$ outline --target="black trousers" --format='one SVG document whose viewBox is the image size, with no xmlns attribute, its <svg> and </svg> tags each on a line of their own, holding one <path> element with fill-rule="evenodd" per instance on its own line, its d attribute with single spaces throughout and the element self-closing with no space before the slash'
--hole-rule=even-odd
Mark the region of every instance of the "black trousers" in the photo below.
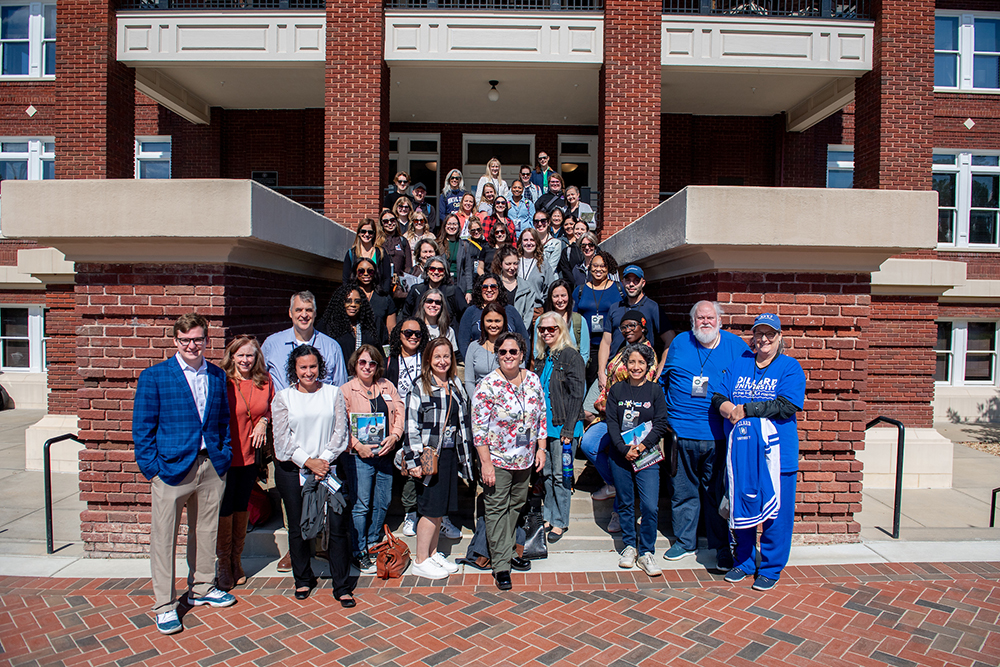
<svg viewBox="0 0 1000 667">
<path fill-rule="evenodd" d="M 288 522 L 287 529 L 294 581 L 296 587 L 314 587 L 317 581 L 311 567 L 310 545 L 302 536 L 301 531 L 302 495 L 299 480 L 299 467 L 291 461 L 275 461 L 275 483 L 283 502 Z M 329 534 L 328 555 L 334 597 L 352 593 L 352 586 L 349 578 L 351 557 L 348 527 L 351 520 L 350 514 L 345 510 L 341 514 L 327 513 L 327 526 Z"/>
<path fill-rule="evenodd" d="M 220 508 L 220 517 L 229 516 L 236 512 L 246 512 L 252 490 L 257 478 L 257 468 L 255 464 L 244 466 L 231 466 L 226 476 L 226 484 Z"/>
</svg>

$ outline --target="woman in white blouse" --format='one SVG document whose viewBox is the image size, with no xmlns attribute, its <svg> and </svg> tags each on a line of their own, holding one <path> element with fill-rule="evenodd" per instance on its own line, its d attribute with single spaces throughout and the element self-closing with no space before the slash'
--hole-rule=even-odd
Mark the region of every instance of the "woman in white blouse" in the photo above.
<svg viewBox="0 0 1000 667">
<path fill-rule="evenodd" d="M 289 356 L 287 370 L 289 386 L 275 396 L 272 405 L 276 465 L 275 481 L 284 505 L 288 523 L 287 528 L 296 599 L 305 600 L 318 582 L 311 568 L 309 543 L 302 539 L 300 524 L 303 505 L 302 486 L 310 473 L 320 480 L 332 473 L 341 480 L 345 477 L 336 473 L 336 461 L 349 445 L 349 429 L 345 400 L 338 387 L 322 383 L 319 379 L 326 376 L 324 359 L 316 348 L 307 344 L 298 346 Z M 342 511 L 337 513 L 327 508 L 328 555 L 334 597 L 345 607 L 355 606 L 350 580 L 350 545 L 348 534 L 350 516 Z"/>
</svg>

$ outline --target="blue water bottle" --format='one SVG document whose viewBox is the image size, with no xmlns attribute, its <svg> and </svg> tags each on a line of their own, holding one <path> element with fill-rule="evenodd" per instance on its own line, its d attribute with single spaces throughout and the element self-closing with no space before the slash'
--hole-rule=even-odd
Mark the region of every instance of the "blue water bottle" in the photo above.
<svg viewBox="0 0 1000 667">
<path fill-rule="evenodd" d="M 563 481 L 565 488 L 571 489 L 573 485 L 573 476 L 574 472 L 573 467 L 572 443 L 562 442 L 562 467 Z"/>
</svg>

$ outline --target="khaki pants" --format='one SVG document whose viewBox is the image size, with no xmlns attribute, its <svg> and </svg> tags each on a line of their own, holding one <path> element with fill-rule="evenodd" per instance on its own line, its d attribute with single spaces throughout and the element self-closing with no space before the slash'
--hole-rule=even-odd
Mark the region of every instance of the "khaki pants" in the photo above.
<svg viewBox="0 0 1000 667">
<path fill-rule="evenodd" d="M 485 525 L 493 572 L 510 571 L 510 562 L 514 555 L 516 522 L 527 498 L 531 473 L 531 469 L 519 470 L 507 470 L 495 467 L 496 482 L 494 487 L 485 487 L 484 497 Z"/>
<path fill-rule="evenodd" d="M 186 504 L 188 511 L 187 560 L 189 569 L 188 584 L 190 592 L 197 596 L 205 595 L 212 589 L 215 573 L 216 543 L 220 505 L 225 485 L 225 476 L 219 477 L 208 457 L 199 455 L 184 479 L 176 486 L 169 485 L 157 476 L 152 481 L 152 502 L 150 548 L 151 571 L 154 596 L 153 613 L 162 613 L 177 608 L 175 561 L 176 544 L 182 510 Z"/>
</svg>

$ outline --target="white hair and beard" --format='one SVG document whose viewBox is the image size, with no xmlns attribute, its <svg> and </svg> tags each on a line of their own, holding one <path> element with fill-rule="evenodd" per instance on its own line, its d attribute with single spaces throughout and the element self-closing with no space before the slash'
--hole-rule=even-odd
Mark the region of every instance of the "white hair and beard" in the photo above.
<svg viewBox="0 0 1000 667">
<path fill-rule="evenodd" d="M 721 327 L 718 323 L 714 326 L 710 327 L 697 327 L 693 329 L 693 334 L 700 344 L 707 347 L 713 344 L 719 336 Z"/>
</svg>

